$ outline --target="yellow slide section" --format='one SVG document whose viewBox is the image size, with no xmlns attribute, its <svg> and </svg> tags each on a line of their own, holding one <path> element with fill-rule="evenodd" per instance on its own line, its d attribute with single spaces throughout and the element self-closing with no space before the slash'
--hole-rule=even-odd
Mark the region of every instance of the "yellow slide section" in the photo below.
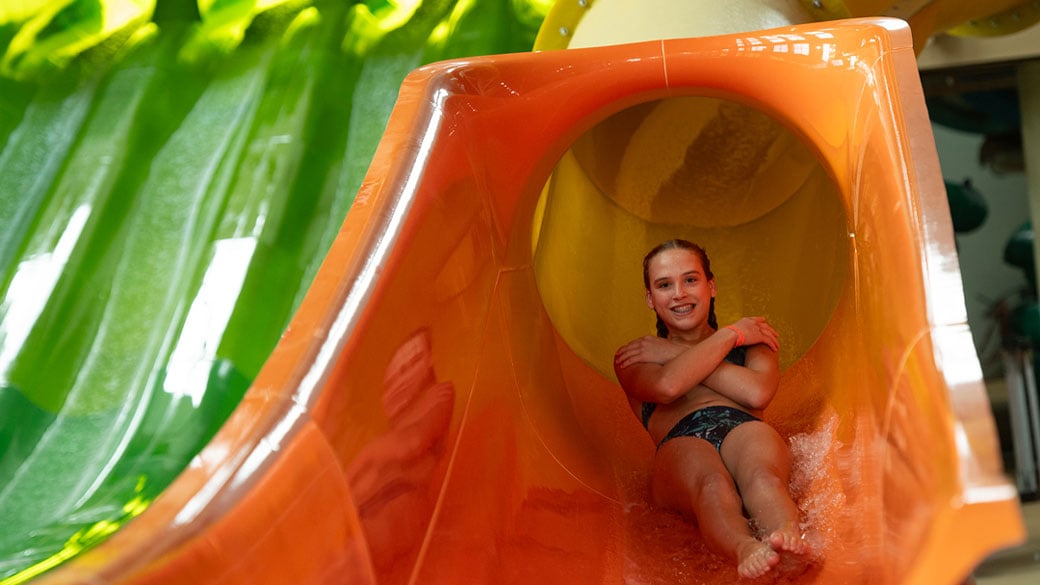
<svg viewBox="0 0 1040 585">
<path fill-rule="evenodd" d="M 778 397 L 765 415 L 790 442 L 796 466 L 792 487 L 805 519 L 814 561 L 804 573 L 782 575 L 779 583 L 939 585 L 961 583 L 984 555 L 1024 538 L 1016 493 L 1000 469 L 996 437 L 965 317 L 950 220 L 907 25 L 895 19 L 861 19 L 700 38 L 472 59 L 429 66 L 409 76 L 361 191 L 306 300 L 241 406 L 186 473 L 143 515 L 96 551 L 50 575 L 48 583 L 273 583 L 732 584 L 736 570 L 707 551 L 691 523 L 646 505 L 648 468 L 654 448 L 609 371 L 610 356 L 621 341 L 652 331 L 653 319 L 642 300 L 640 258 L 658 240 L 684 236 L 706 245 L 718 277 L 720 320 L 764 314 L 781 330 L 783 377 Z"/>
</svg>

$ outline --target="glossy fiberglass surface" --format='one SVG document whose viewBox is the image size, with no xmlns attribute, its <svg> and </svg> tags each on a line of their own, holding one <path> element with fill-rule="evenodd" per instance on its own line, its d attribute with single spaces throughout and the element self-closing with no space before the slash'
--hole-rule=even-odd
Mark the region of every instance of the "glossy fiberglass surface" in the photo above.
<svg viewBox="0 0 1040 585">
<path fill-rule="evenodd" d="M 688 523 L 645 505 L 647 470 L 653 448 L 605 365 L 619 340 L 649 331 L 652 323 L 640 301 L 638 257 L 665 234 L 707 238 L 719 252 L 721 318 L 760 309 L 778 322 L 785 345 L 783 387 L 766 415 L 790 441 L 797 465 L 793 488 L 807 520 L 815 562 L 806 572 L 782 578 L 795 583 L 957 583 L 989 552 L 1023 537 L 1016 495 L 999 468 L 996 439 L 964 317 L 951 228 L 907 29 L 900 21 L 877 19 L 792 27 L 746 34 L 445 62 L 418 70 L 407 79 L 377 154 L 340 234 L 297 315 L 229 423 L 152 508 L 102 546 L 47 577 L 44 582 L 455 583 L 735 582 L 734 569 L 707 552 Z M 777 166 L 747 172 L 787 184 L 783 198 L 731 174 L 749 198 L 733 208 L 720 189 L 703 214 L 686 217 L 659 194 L 673 192 L 662 182 L 639 198 L 606 187 L 658 180 L 623 155 L 594 149 L 598 137 L 651 135 L 661 108 L 683 111 L 707 99 L 719 117 L 749 107 L 770 139 L 756 143 Z"/>
</svg>

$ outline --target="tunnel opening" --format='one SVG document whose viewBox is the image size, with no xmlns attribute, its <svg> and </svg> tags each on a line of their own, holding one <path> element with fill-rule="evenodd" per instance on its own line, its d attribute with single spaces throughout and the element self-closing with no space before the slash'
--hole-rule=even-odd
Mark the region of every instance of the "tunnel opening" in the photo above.
<svg viewBox="0 0 1040 585">
<path fill-rule="evenodd" d="M 644 305 L 641 266 L 643 255 L 658 242 L 682 237 L 702 245 L 708 252 L 719 288 L 716 306 L 721 324 L 749 315 L 765 315 L 782 334 L 781 367 L 787 368 L 806 352 L 823 331 L 835 309 L 851 270 L 847 212 L 839 188 L 810 145 L 767 113 L 740 102 L 705 96 L 683 96 L 645 102 L 613 114 L 581 135 L 559 161 L 542 192 L 533 228 L 533 265 L 539 291 L 551 321 L 576 354 L 611 379 L 613 350 L 635 336 L 653 333 L 654 321 Z"/>
</svg>

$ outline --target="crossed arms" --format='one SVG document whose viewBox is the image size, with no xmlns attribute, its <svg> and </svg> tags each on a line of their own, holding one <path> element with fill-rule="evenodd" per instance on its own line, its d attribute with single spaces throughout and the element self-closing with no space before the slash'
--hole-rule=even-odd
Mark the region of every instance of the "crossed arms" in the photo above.
<svg viewBox="0 0 1040 585">
<path fill-rule="evenodd" d="M 750 410 L 760 410 L 767 406 L 775 394 L 780 379 L 777 357 L 778 341 L 776 331 L 761 317 L 745 317 L 729 327 L 720 329 L 692 346 L 661 338 L 649 336 L 638 338 L 618 349 L 614 361 L 615 372 L 621 385 L 629 396 L 635 400 L 668 404 L 685 395 L 698 386 L 704 386 Z M 737 344 L 742 336 L 743 346 L 748 346 L 747 359 L 744 367 L 725 362 L 724 358 Z"/>
</svg>

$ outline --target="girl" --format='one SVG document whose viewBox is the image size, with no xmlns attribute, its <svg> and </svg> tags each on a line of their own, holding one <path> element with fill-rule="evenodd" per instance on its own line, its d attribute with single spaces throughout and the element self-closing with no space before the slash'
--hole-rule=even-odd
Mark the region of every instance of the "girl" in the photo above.
<svg viewBox="0 0 1040 585">
<path fill-rule="evenodd" d="M 719 330 L 714 311 L 716 285 L 705 250 L 686 240 L 671 240 L 654 247 L 643 260 L 643 272 L 647 304 L 657 315 L 658 335 L 639 338 L 617 349 L 614 361 L 616 375 L 629 400 L 658 447 L 653 465 L 651 495 L 657 505 L 673 508 L 695 518 L 706 541 L 716 551 L 734 561 L 741 577 L 754 578 L 765 574 L 779 563 L 781 553 L 804 554 L 807 550 L 799 527 L 798 510 L 788 491 L 790 456 L 785 442 L 773 428 L 758 417 L 777 391 L 779 377 L 777 332 L 761 317 L 746 317 Z M 753 533 L 744 509 L 758 532 Z"/>
</svg>

